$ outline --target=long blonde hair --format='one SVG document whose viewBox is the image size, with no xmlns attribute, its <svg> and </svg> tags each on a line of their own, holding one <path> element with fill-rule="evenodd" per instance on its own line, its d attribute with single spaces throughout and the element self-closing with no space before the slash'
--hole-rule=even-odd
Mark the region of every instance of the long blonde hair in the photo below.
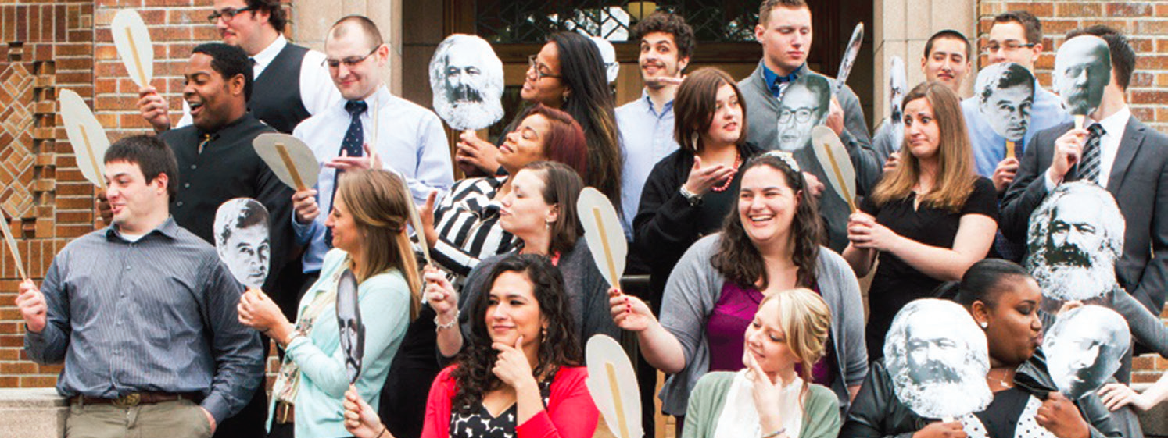
<svg viewBox="0 0 1168 438">
<path fill-rule="evenodd" d="M 920 197 L 921 203 L 932 207 L 956 212 L 961 209 L 972 192 L 978 176 L 974 171 L 972 149 L 958 97 L 951 89 L 937 81 L 929 81 L 918 85 L 904 97 L 904 105 L 918 99 L 926 99 L 932 107 L 934 118 L 939 125 L 940 137 L 938 152 L 939 172 L 933 188 Z M 878 206 L 891 201 L 908 197 L 919 180 L 921 172 L 919 159 L 911 153 L 900 153 L 900 163 L 891 174 L 880 181 L 873 193 L 873 199 Z"/>
<path fill-rule="evenodd" d="M 383 170 L 350 170 L 343 173 L 340 179 L 337 194 L 347 208 L 361 236 L 363 257 L 367 267 L 357 275 L 359 283 L 377 274 L 396 269 L 405 277 L 410 290 L 410 315 L 412 321 L 420 312 L 422 285 L 417 261 L 410 240 L 404 231 L 408 221 L 410 204 L 407 197 L 411 196 L 403 180 L 393 173 Z"/>
<path fill-rule="evenodd" d="M 779 321 L 768 321 L 780 327 L 785 334 L 787 347 L 802 363 L 800 375 L 804 383 L 803 391 L 807 390 L 812 379 L 812 369 L 814 364 L 824 357 L 832 320 L 831 310 L 820 295 L 806 288 L 798 288 L 790 290 L 772 293 L 764 298 L 759 305 L 759 311 L 772 300 L 778 305 Z"/>
</svg>

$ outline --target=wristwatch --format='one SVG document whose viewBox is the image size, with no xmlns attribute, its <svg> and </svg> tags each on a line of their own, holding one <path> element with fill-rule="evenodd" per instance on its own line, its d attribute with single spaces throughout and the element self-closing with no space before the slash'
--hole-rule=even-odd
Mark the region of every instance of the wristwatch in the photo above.
<svg viewBox="0 0 1168 438">
<path fill-rule="evenodd" d="M 686 200 L 692 207 L 698 207 L 702 205 L 702 200 L 701 196 L 696 194 L 692 193 L 686 189 L 684 183 L 680 188 L 679 192 Z"/>
</svg>

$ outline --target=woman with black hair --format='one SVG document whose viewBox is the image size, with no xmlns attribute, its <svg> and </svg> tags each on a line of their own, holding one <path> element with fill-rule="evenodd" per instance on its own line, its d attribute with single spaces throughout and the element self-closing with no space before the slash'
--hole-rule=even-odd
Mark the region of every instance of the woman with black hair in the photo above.
<svg viewBox="0 0 1168 438">
<path fill-rule="evenodd" d="M 988 341 L 991 369 L 985 378 L 995 397 L 985 410 L 950 422 L 927 420 L 917 415 L 897 399 L 893 387 L 893 378 L 881 359 L 873 363 L 867 379 L 854 402 L 839 436 L 844 438 L 911 435 L 915 438 L 930 438 L 969 434 L 974 437 L 1010 438 L 1049 437 L 1059 438 L 1121 436 L 1097 396 L 1091 394 L 1075 402 L 1060 394 L 1047 369 L 1045 356 L 1039 348 L 1043 325 L 1040 309 L 1043 297 L 1035 280 L 1019 265 L 1000 259 L 986 259 L 973 264 L 964 274 L 960 283 L 953 283 L 940 293 L 944 296 L 955 296 L 957 302 L 965 307 L 985 333 Z"/>
<path fill-rule="evenodd" d="M 427 404 L 423 438 L 492 437 L 588 438 L 594 435 L 599 414 L 586 387 L 587 369 L 581 366 L 582 353 L 560 272 L 546 257 L 530 254 L 510 255 L 494 264 L 488 274 L 489 291 L 479 295 L 471 307 L 472 318 L 466 346 L 458 356 L 457 363 L 442 371 L 432 385 Z M 346 428 L 358 438 L 390 437 L 372 409 L 353 390 L 346 394 Z"/>
<path fill-rule="evenodd" d="M 537 54 L 530 57 L 524 84 L 520 92 L 521 99 L 530 104 L 541 104 L 567 112 L 582 126 L 587 140 L 589 171 L 584 177 L 586 186 L 595 187 L 607 196 L 619 208 L 622 161 L 618 140 L 619 136 L 614 113 L 614 97 L 608 84 L 603 60 L 596 45 L 586 37 L 576 32 L 560 32 L 551 35 L 548 41 Z M 495 157 L 498 152 L 497 146 L 477 138 L 471 131 L 461 136 L 456 161 L 467 175 L 494 175 L 500 167 Z"/>
</svg>

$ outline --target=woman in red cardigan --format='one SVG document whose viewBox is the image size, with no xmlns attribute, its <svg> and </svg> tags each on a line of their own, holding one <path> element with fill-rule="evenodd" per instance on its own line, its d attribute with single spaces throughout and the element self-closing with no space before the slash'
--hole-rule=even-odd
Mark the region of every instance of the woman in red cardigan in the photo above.
<svg viewBox="0 0 1168 438">
<path fill-rule="evenodd" d="M 487 282 L 491 287 L 488 293 L 480 294 L 472 307 L 474 314 L 466 345 L 454 365 L 442 371 L 431 385 L 422 438 L 503 437 L 534 438 L 591 438 L 596 430 L 598 411 L 585 385 L 588 370 L 581 366 L 582 354 L 560 272 L 547 257 L 536 255 L 514 255 L 505 259 L 492 268 Z M 391 438 L 373 409 L 351 390 L 345 398 L 346 429 L 358 438 Z M 450 283 L 439 281 L 428 284 L 426 293 L 453 294 Z"/>
</svg>

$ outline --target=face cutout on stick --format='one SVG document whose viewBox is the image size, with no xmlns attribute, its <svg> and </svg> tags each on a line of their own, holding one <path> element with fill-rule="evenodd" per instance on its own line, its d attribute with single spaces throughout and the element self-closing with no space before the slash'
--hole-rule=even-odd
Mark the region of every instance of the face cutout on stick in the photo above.
<svg viewBox="0 0 1168 438">
<path fill-rule="evenodd" d="M 1123 217 L 1112 195 L 1104 189 L 1090 182 L 1063 183 L 1051 193 L 1031 216 L 1028 232 L 1028 254 L 1025 265 L 1044 293 L 1044 310 L 1055 311 L 1064 301 L 1075 300 L 1093 302 L 1106 299 L 1116 286 L 1115 263 L 1121 255 L 1125 225 Z"/>
<path fill-rule="evenodd" d="M 1111 64 L 1109 48 L 1105 40 L 1094 35 L 1085 35 L 1066 40 L 1056 54 L 1053 76 L 1053 85 L 1071 115 L 1087 115 L 1100 106 L 1106 85 L 1110 82 Z"/>
<path fill-rule="evenodd" d="M 975 86 L 980 112 L 995 133 L 1009 141 L 1020 142 L 1027 132 L 1035 96 L 1035 80 L 1030 71 L 1020 64 L 1012 63 L 997 63 L 984 68 L 978 75 Z"/>
<path fill-rule="evenodd" d="M 901 148 L 904 140 L 904 118 L 903 105 L 907 90 L 906 68 L 903 60 L 900 57 L 894 56 L 890 59 L 889 74 L 889 96 L 890 116 L 889 121 L 893 135 L 893 150 L 898 152 Z"/>
<path fill-rule="evenodd" d="M 255 199 L 245 198 L 237 198 L 225 202 L 218 208 L 213 226 L 216 248 L 219 256 L 237 281 L 249 288 L 261 288 L 269 273 L 271 252 L 269 226 L 269 214 L 265 207 Z"/>
<path fill-rule="evenodd" d="M 501 119 L 503 115 L 501 100 L 504 87 L 504 80 L 502 64 L 489 43 L 478 36 L 456 34 L 448 37 L 439 44 L 429 66 L 430 81 L 433 97 L 433 105 L 438 115 L 454 129 L 462 131 L 485 129 Z"/>
<path fill-rule="evenodd" d="M 954 418 L 985 409 L 993 397 L 985 378 L 990 368 L 986 337 L 963 307 L 950 301 L 935 299 L 920 299 L 907 304 L 896 316 L 887 335 L 884 350 L 885 364 L 892 379 L 896 397 L 919 416 L 932 419 Z"/>
<path fill-rule="evenodd" d="M 616 58 L 614 46 L 607 39 L 593 36 L 589 36 L 590 40 L 597 45 L 603 61 L 608 83 L 614 83 L 618 76 L 620 66 Z"/>
<path fill-rule="evenodd" d="M 788 85 L 782 94 L 778 122 L 778 150 L 793 152 L 801 149 L 809 145 L 812 137 L 812 129 L 825 121 L 830 108 L 831 90 L 828 80 L 823 76 L 811 73 L 802 75 Z"/>
<path fill-rule="evenodd" d="M 1130 346 L 1131 338 L 1128 325 L 1123 317 L 1111 309 L 1095 305 L 1088 305 L 1061 313 L 1048 330 L 1042 344 L 1051 376 L 1062 393 L 1072 400 L 1078 399 L 1101 388 L 1107 379 L 1117 371 L 1121 363 L 1121 359 Z"/>
<path fill-rule="evenodd" d="M 355 276 L 351 271 L 346 269 L 339 276 L 335 301 L 337 321 L 340 332 L 340 343 L 345 360 L 347 375 L 351 384 L 355 383 L 359 376 L 363 361 L 363 352 L 365 332 L 365 328 L 361 320 L 361 313 L 359 307 L 358 285 Z"/>
</svg>

